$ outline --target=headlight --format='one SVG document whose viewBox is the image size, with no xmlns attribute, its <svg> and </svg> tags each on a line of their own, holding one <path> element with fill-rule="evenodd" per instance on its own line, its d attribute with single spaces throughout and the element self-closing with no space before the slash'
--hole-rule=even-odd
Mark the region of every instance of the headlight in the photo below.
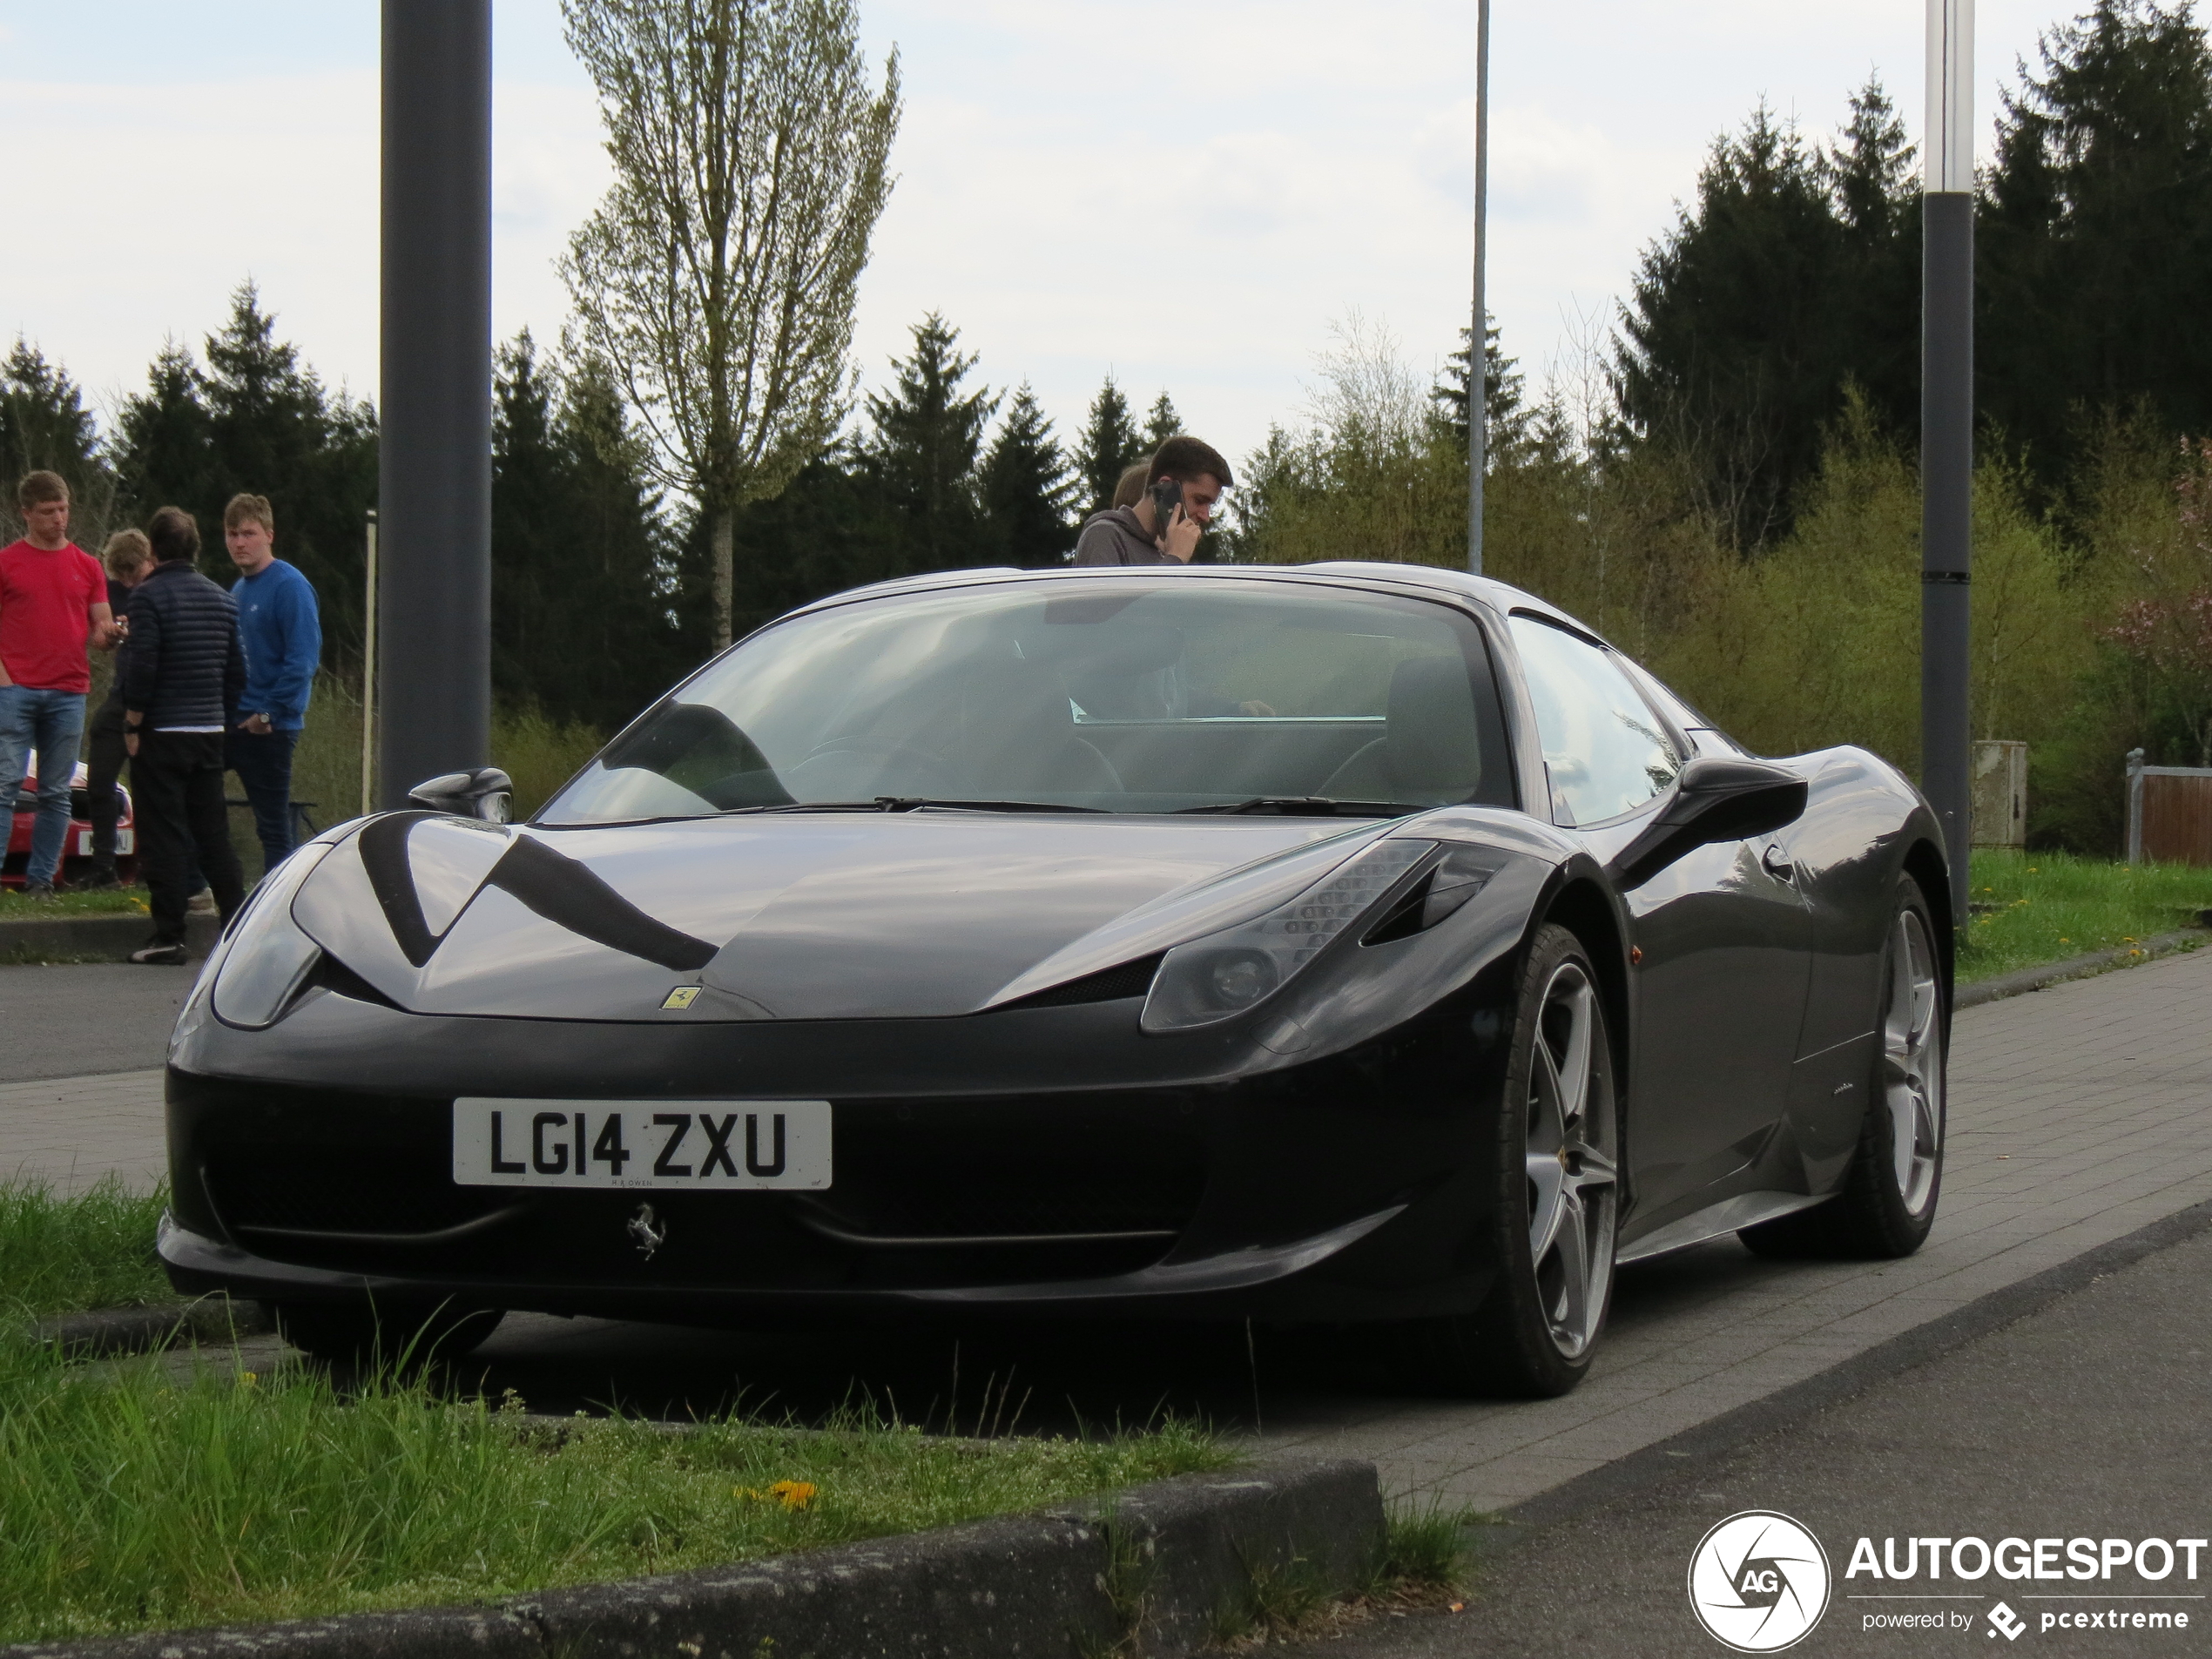
<svg viewBox="0 0 2212 1659">
<path fill-rule="evenodd" d="M 1140 1022 L 1147 1032 L 1178 1030 L 1211 1024 L 1243 1013 L 1271 995 L 1364 915 L 1433 849 L 1434 842 L 1386 839 L 1373 844 L 1299 895 L 1265 914 L 1168 951 L 1151 987 Z"/>
<path fill-rule="evenodd" d="M 275 1022 L 319 958 L 321 951 L 296 924 L 291 914 L 294 894 L 331 848 L 328 844 L 311 843 L 298 849 L 260 882 L 225 946 L 212 989 L 215 1013 L 226 1024 L 260 1029 Z"/>
</svg>

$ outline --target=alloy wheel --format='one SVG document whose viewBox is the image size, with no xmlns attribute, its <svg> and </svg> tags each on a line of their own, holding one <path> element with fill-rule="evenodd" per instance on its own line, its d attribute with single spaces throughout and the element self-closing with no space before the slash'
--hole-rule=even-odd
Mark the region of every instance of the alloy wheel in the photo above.
<svg viewBox="0 0 2212 1659">
<path fill-rule="evenodd" d="M 1570 960 L 1556 967 L 1540 1001 L 1527 1104 L 1526 1148 L 1530 1254 L 1539 1302 L 1551 1340 L 1562 1356 L 1577 1359 L 1594 1342 L 1606 1307 L 1614 1258 L 1618 1198 L 1617 1143 L 1615 1103 L 1594 986 L 1581 965 Z"/>
<path fill-rule="evenodd" d="M 1894 925 L 1883 1028 L 1882 1083 L 1892 1128 L 1892 1177 L 1907 1214 L 1919 1217 L 1932 1201 L 1942 1147 L 1944 1069 L 1940 997 L 1933 945 L 1921 916 L 1910 907 L 1901 910 Z"/>
</svg>

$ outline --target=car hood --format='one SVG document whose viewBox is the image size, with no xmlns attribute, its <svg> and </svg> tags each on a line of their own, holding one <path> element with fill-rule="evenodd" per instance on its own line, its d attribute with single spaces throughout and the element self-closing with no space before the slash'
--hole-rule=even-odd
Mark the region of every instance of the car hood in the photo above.
<svg viewBox="0 0 2212 1659">
<path fill-rule="evenodd" d="M 484 825 L 435 813 L 398 813 L 368 820 L 323 859 L 293 900 L 293 919 L 325 951 L 400 1007 L 427 1014 L 662 1022 L 951 1016 L 972 1013 L 1148 954 L 1278 903 L 1394 826 L 1333 819 L 1005 815 L 923 811 L 893 814 L 790 814 L 554 830 Z"/>
</svg>

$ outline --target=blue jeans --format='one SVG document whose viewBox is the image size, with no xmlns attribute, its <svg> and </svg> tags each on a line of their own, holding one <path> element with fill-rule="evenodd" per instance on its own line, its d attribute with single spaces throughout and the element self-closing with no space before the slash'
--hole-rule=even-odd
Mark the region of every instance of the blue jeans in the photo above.
<svg viewBox="0 0 2212 1659">
<path fill-rule="evenodd" d="M 85 694 L 10 685 L 0 688 L 0 772 L 1 786 L 14 792 L 24 778 L 30 755 L 37 752 L 39 788 L 27 879 L 30 884 L 52 883 L 64 854 L 71 821 L 71 790 L 84 725 Z"/>
<path fill-rule="evenodd" d="M 295 847 L 289 793 L 293 754 L 300 732 L 278 729 L 260 735 L 239 730 L 234 716 L 226 738 L 226 762 L 238 774 L 250 805 L 264 858 L 264 871 L 275 868 Z"/>
</svg>

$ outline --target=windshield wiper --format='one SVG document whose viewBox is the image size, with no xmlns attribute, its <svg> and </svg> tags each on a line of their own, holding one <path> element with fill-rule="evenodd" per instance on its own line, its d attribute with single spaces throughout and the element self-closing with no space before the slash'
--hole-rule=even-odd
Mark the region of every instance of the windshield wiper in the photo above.
<svg viewBox="0 0 2212 1659">
<path fill-rule="evenodd" d="M 1074 805 L 997 799 L 955 799 L 883 796 L 864 800 L 792 802 L 728 809 L 723 815 L 777 814 L 813 812 L 904 813 L 925 807 L 994 812 L 1103 813 L 1110 809 Z"/>
<path fill-rule="evenodd" d="M 874 805 L 886 813 L 907 812 L 924 807 L 1010 813 L 1036 812 L 1049 813 L 1104 813 L 1110 809 L 1094 806 L 1001 799 L 950 799 L 929 798 L 878 797 Z"/>
<path fill-rule="evenodd" d="M 1270 813 L 1288 816 L 1399 816 L 1420 810 L 1418 806 L 1395 802 L 1338 799 L 1325 797 L 1309 796 L 1304 797 L 1260 797 L 1237 802 L 1178 809 L 1178 815 L 1234 815 Z"/>
</svg>

